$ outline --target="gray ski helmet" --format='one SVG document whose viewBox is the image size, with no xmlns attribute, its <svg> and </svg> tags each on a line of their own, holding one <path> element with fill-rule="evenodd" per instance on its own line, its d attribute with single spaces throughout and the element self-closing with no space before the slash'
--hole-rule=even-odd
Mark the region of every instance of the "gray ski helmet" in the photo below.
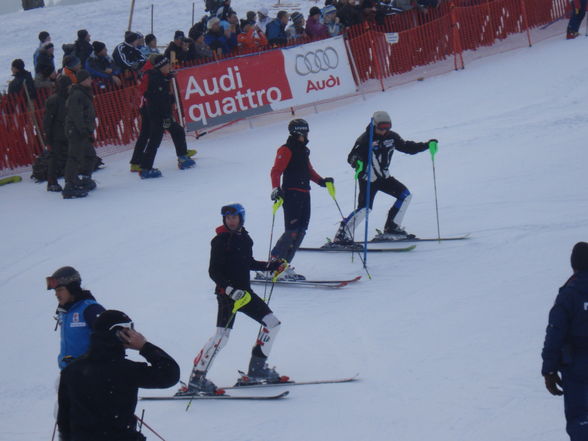
<svg viewBox="0 0 588 441">
<path fill-rule="evenodd" d="M 58 269 L 50 276 L 46 278 L 48 290 L 54 289 L 61 286 L 74 286 L 79 287 L 81 284 L 81 277 L 78 271 L 74 268 L 70 266 L 66 266 Z"/>
<path fill-rule="evenodd" d="M 385 123 L 392 125 L 391 119 L 388 113 L 384 111 L 377 111 L 373 114 L 373 118 L 374 124 L 376 127 L 378 124 Z"/>
<path fill-rule="evenodd" d="M 303 119 L 294 119 L 290 121 L 288 126 L 288 130 L 291 135 L 302 135 L 305 137 L 307 137 L 309 130 L 309 126 L 307 121 Z"/>
<path fill-rule="evenodd" d="M 105 310 L 95 320 L 93 328 L 94 332 L 104 332 L 102 333 L 111 332 L 116 333 L 116 331 L 126 328 L 134 329 L 134 324 L 128 315 L 123 312 L 116 310 Z"/>
<path fill-rule="evenodd" d="M 221 209 L 221 214 L 223 218 L 223 223 L 226 227 L 225 218 L 228 215 L 239 215 L 240 219 L 240 226 L 243 226 L 245 221 L 245 210 L 243 206 L 239 203 L 233 203 L 225 205 Z"/>
</svg>

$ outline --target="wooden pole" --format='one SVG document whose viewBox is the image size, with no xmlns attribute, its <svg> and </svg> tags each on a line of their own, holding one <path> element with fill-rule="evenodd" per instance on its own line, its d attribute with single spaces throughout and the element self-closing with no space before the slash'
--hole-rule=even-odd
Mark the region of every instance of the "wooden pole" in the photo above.
<svg viewBox="0 0 588 441">
<path fill-rule="evenodd" d="M 131 7 L 129 16 L 128 31 L 131 31 L 133 15 L 134 13 L 135 0 L 131 0 Z"/>
<path fill-rule="evenodd" d="M 154 32 L 154 28 L 153 24 L 154 20 L 154 6 L 155 5 L 151 4 L 151 34 L 155 33 Z"/>
<path fill-rule="evenodd" d="M 193 1 L 192 6 L 192 15 L 191 26 L 195 25 L 194 24 L 195 14 L 195 4 Z"/>
</svg>

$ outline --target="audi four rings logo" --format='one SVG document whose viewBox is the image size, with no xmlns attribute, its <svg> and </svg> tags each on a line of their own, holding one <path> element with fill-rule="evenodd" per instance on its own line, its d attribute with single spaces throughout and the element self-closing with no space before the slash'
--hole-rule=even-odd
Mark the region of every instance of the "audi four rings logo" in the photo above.
<svg viewBox="0 0 588 441">
<path fill-rule="evenodd" d="M 303 55 L 297 55 L 296 58 L 295 68 L 297 75 L 304 76 L 338 68 L 339 57 L 337 51 L 332 47 L 328 47 L 325 49 L 321 49 L 314 51 L 310 51 Z"/>
</svg>

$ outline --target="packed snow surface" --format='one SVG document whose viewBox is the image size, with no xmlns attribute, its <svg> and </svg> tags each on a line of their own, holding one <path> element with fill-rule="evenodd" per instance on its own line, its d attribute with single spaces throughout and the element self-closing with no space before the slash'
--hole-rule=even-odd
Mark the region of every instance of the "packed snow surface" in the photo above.
<svg viewBox="0 0 588 441">
<path fill-rule="evenodd" d="M 308 278 L 349 278 L 364 274 L 362 281 L 340 290 L 275 287 L 270 305 L 283 324 L 269 361 L 282 373 L 300 381 L 360 374 L 360 382 L 336 385 L 290 387 L 290 397 L 278 402 L 194 402 L 187 413 L 181 402 L 139 403 L 138 414 L 144 407 L 146 421 L 168 440 L 279 441 L 423 441 L 548 441 L 565 439 L 562 399 L 547 394 L 540 373 L 540 355 L 548 311 L 559 288 L 570 275 L 569 254 L 575 242 L 588 239 L 588 194 L 586 190 L 586 146 L 588 118 L 588 58 L 576 56 L 587 50 L 588 39 L 569 41 L 558 39 L 468 64 L 467 69 L 379 93 L 356 98 L 317 113 L 311 108 L 296 115 L 309 120 L 311 160 L 319 174 L 336 178 L 337 199 L 346 215 L 353 207 L 354 179 L 345 157 L 376 109 L 389 111 L 394 129 L 407 140 L 439 139 L 439 150 L 435 162 L 441 235 L 471 234 L 469 241 L 420 243 L 411 253 L 368 254 L 369 280 L 358 259 L 344 254 L 298 253 L 293 265 Z M 226 202 L 239 201 L 247 208 L 246 226 L 255 241 L 254 254 L 259 260 L 267 257 L 272 219 L 269 174 L 277 148 L 286 140 L 287 116 L 267 124 L 241 124 L 236 130 L 189 140 L 190 147 L 198 149 L 196 169 L 179 171 L 170 140 L 166 138 L 155 161 L 164 178 L 144 181 L 129 172 L 130 151 L 106 157 L 106 168 L 95 175 L 99 187 L 85 199 L 66 200 L 29 181 L 0 187 L 2 246 L 0 277 L 3 312 L 0 328 L 2 355 L 0 383 L 0 440 L 21 441 L 50 438 L 53 427 L 59 334 L 53 331 L 56 302 L 52 291 L 45 291 L 44 278 L 62 265 L 73 265 L 82 273 L 83 283 L 105 307 L 127 311 L 143 334 L 178 360 L 185 381 L 196 353 L 215 330 L 216 302 L 208 273 L 209 243 L 221 221 L 219 210 Z M 432 160 L 428 152 L 413 156 L 395 152 L 390 170 L 414 195 L 404 223 L 407 230 L 425 238 L 437 236 Z M 219 385 L 232 385 L 239 369 L 246 368 L 259 325 L 240 315 L 230 339 L 208 374 Z M 341 215 L 324 188 L 312 186 L 312 220 L 304 245 L 319 246 L 335 232 Z M 369 220 L 370 232 L 382 227 L 393 198 L 379 193 Z M 282 211 L 278 212 L 273 239 L 283 232 Z M 172 395 L 174 389 L 142 393 Z"/>
</svg>

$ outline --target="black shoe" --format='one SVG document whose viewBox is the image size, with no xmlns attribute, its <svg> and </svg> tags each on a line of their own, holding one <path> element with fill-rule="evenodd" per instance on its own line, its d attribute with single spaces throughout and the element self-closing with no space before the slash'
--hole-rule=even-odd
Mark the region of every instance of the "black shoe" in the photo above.
<svg viewBox="0 0 588 441">
<path fill-rule="evenodd" d="M 63 189 L 58 183 L 50 184 L 48 182 L 47 187 L 47 191 L 50 192 L 62 192 L 63 190 Z"/>
<path fill-rule="evenodd" d="M 87 196 L 89 194 L 84 189 L 74 185 L 66 183 L 65 187 L 62 192 L 62 197 L 65 199 L 82 198 Z"/>
<path fill-rule="evenodd" d="M 395 236 L 400 239 L 413 239 L 416 237 L 414 234 L 410 234 L 408 233 L 402 228 L 398 225 L 394 223 L 391 223 L 391 225 L 387 225 L 385 229 L 384 230 L 384 234 L 390 236 Z"/>
<path fill-rule="evenodd" d="M 84 175 L 80 176 L 80 184 L 81 188 L 87 192 L 94 190 L 96 187 L 96 182 L 93 180 L 88 176 L 82 176 Z"/>
</svg>

